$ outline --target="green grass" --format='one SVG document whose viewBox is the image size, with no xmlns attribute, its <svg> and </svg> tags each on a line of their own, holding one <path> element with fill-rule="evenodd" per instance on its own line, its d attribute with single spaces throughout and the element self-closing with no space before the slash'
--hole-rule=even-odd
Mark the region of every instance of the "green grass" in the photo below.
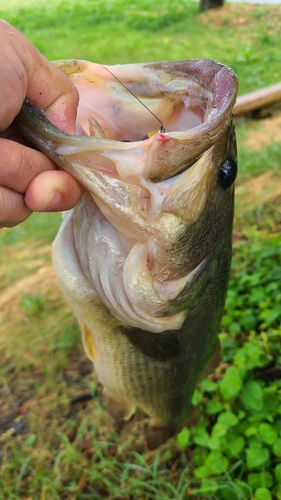
<svg viewBox="0 0 281 500">
<path fill-rule="evenodd" d="M 61 214 L 57 213 L 35 213 L 23 223 L 12 229 L 12 231 L 4 231 L 0 232 L 0 252 L 6 244 L 17 244 L 25 242 L 29 237 L 33 237 L 39 239 L 41 244 L 45 242 L 49 242 L 53 240 L 57 232 L 57 230 L 61 222 L 62 218 Z"/>
<path fill-rule="evenodd" d="M 100 403 L 100 389 L 82 352 L 79 330 L 55 285 L 46 295 L 27 293 L 20 297 L 12 322 L 6 315 L 7 325 L 13 325 L 13 329 L 3 327 L 0 331 L 2 363 L 0 374 L 1 387 L 6 388 L 9 408 L 4 405 L 2 416 L 16 407 L 8 428 L 0 438 L 2 449 L 1 475 L 3 500 L 30 497 L 34 498 L 99 499 L 107 498 L 129 500 L 136 498 L 151 499 L 172 499 L 205 498 L 223 500 L 281 498 L 281 381 L 262 380 L 258 372 L 271 362 L 280 364 L 281 274 L 281 241 L 276 220 L 264 230 L 264 224 L 243 230 L 236 239 L 230 285 L 220 337 L 222 348 L 222 363 L 214 374 L 199 385 L 192 399 L 200 414 L 199 422 L 190 429 L 186 429 L 174 440 L 168 442 L 155 452 L 147 451 L 143 439 L 142 430 L 146 420 L 141 416 L 127 428 L 117 433 Z M 84 391 L 90 392 L 97 396 L 86 404 L 70 405 L 70 398 Z"/>
<path fill-rule="evenodd" d="M 242 5 L 227 7 L 223 12 L 199 14 L 199 3 L 188 0 L 164 0 L 160 2 L 152 2 L 148 0 L 139 0 L 131 4 L 124 0 L 113 0 L 105 2 L 100 0 L 42 2 L 21 6 L 21 2 L 15 2 L 2 8 L 1 16 L 19 29 L 51 60 L 63 58 L 75 58 L 110 64 L 159 60 L 170 60 L 200 58 L 205 57 L 215 59 L 234 68 L 238 73 L 241 93 L 281 80 L 281 55 L 279 50 L 281 13 L 278 6 L 263 7 Z"/>
<path fill-rule="evenodd" d="M 270 170 L 275 172 L 280 171 L 281 161 L 280 163 L 281 153 L 281 143 L 276 142 L 271 144 L 267 147 L 261 150 L 249 152 L 249 148 L 245 147 L 242 143 L 239 148 L 239 166 L 240 174 L 255 174 Z M 237 133 L 239 143 L 240 131 L 238 126 Z"/>
<path fill-rule="evenodd" d="M 140 414 L 130 424 L 117 431 L 101 405 L 101 389 L 83 352 L 78 326 L 60 291 L 51 267 L 50 246 L 61 220 L 61 214 L 34 214 L 24 223 L 12 229 L 0 231 L 0 250 L 3 257 L 0 264 L 0 300 L 7 300 L 0 309 L 0 500 L 32 499 L 53 500 L 100 500 L 106 498 L 114 500 L 198 500 L 204 498 L 218 500 L 281 500 L 281 382 L 262 378 L 260 371 L 271 363 L 280 365 L 281 313 L 281 234 L 280 198 L 271 203 L 256 206 L 244 213 L 240 208 L 235 227 L 232 272 L 220 336 L 222 348 L 222 362 L 215 373 L 197 387 L 193 400 L 199 411 L 199 422 L 153 452 L 146 450 L 142 430 L 148 419 Z M 222 11 L 199 14 L 198 3 L 184 0 L 156 3 L 140 0 L 129 6 L 124 0 L 104 1 L 35 2 L 13 2 L 9 6 L 0 1 L 1 16 L 22 30 L 49 59 L 80 58 L 111 64 L 142 61 L 210 57 L 234 67 L 239 76 L 241 93 L 281 80 L 279 42 L 280 10 L 278 6 L 228 6 Z M 240 171 L 250 180 L 256 175 L 269 169 L 280 172 L 280 144 L 273 143 L 256 152 L 246 145 L 250 127 L 246 120 L 238 125 Z M 86 391 L 95 397 L 87 402 L 70 402 L 72 398 Z"/>
</svg>

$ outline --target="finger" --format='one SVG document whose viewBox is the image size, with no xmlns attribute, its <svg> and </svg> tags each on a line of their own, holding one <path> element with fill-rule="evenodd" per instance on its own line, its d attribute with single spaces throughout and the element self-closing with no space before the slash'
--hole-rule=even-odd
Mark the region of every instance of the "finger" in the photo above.
<svg viewBox="0 0 281 500">
<path fill-rule="evenodd" d="M 6 139 L 0 139 L 0 148 L 1 152 L 0 159 L 0 185 L 4 186 L 18 192 L 23 193 L 25 192 L 28 186 L 34 178 L 36 176 L 45 170 L 54 170 L 57 168 L 55 164 L 42 153 L 19 143 Z"/>
<path fill-rule="evenodd" d="M 82 187 L 77 182 L 75 179 L 65 172 L 61 171 L 44 171 L 35 178 L 28 187 L 25 197 L 25 202 L 28 208 L 33 211 L 56 211 L 67 210 L 73 207 L 79 200 L 83 191 Z"/>
<path fill-rule="evenodd" d="M 20 110 L 23 101 L 26 97 L 32 101 L 36 106 L 46 109 L 49 119 L 65 132 L 75 133 L 75 125 L 76 111 L 78 100 L 78 93 L 68 77 L 61 72 L 57 67 L 52 64 L 19 32 L 15 28 L 4 21 L 0 21 L 1 48 L 0 46 L 1 60 L 0 87 L 2 90 L 0 98 L 0 115 L 1 129 L 3 130 L 11 124 L 11 120 L 17 115 Z"/>
<path fill-rule="evenodd" d="M 10 126 L 4 131 L 0 133 L 0 139 L 8 139 L 13 141 L 18 142 L 22 144 L 25 144 L 26 142 L 23 136 L 12 126 Z"/>
<path fill-rule="evenodd" d="M 0 204 L 1 208 L 0 215 L 0 228 L 7 227 L 12 227 L 21 222 L 27 219 L 31 213 L 31 210 L 25 204 L 23 195 L 5 187 L 0 186 Z"/>
</svg>

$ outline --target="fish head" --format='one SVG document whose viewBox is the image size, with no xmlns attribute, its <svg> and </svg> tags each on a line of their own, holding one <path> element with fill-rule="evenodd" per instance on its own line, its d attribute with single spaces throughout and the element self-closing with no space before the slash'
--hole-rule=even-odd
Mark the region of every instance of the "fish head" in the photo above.
<svg viewBox="0 0 281 500">
<path fill-rule="evenodd" d="M 202 60 L 109 66 L 75 60 L 55 62 L 59 68 L 69 76 L 78 90 L 80 97 L 77 119 L 85 134 L 90 134 L 94 138 L 86 137 L 76 144 L 56 143 L 56 151 L 68 164 L 72 173 L 88 190 L 102 213 L 118 233 L 119 242 L 125 251 L 128 266 L 138 267 L 142 262 L 142 268 L 139 272 L 144 281 L 151 280 L 151 287 L 169 297 L 166 302 L 153 294 L 147 295 L 147 285 L 142 285 L 139 302 L 146 296 L 146 306 L 156 318 L 168 314 L 179 319 L 174 324 L 178 326 L 185 316 L 176 309 L 187 308 L 187 303 L 182 288 L 187 288 L 190 297 L 189 307 L 206 286 L 200 282 L 207 282 L 215 268 L 212 263 L 228 235 L 227 246 L 233 217 L 233 185 L 237 171 L 237 158 L 235 134 L 231 112 L 237 94 L 237 79 L 232 70 L 211 60 Z M 166 328 L 173 326 L 169 320 Z M 192 283 L 195 291 L 191 295 Z M 135 288 L 131 283 L 128 288 Z M 141 321 L 137 326 L 144 326 Z"/>
<path fill-rule="evenodd" d="M 129 248 L 135 240 L 150 241 L 147 262 L 153 277 L 163 282 L 178 277 L 182 274 L 181 260 L 190 262 L 183 267 L 190 269 L 202 260 L 202 254 L 207 254 L 223 232 L 224 219 L 230 220 L 233 212 L 233 184 L 237 170 L 237 159 L 235 133 L 231 115 L 237 92 L 237 79 L 232 70 L 211 60 L 197 60 L 172 62 L 107 66 L 83 61 L 72 60 L 55 62 L 59 68 L 67 74 L 77 88 L 80 96 L 77 119 L 81 136 L 68 136 L 58 131 L 54 136 L 54 130 L 44 136 L 34 132 L 33 141 L 60 166 L 76 177 L 92 196 L 103 214 L 117 230 L 125 246 Z M 164 254 L 173 253 L 172 246 L 183 241 L 184 248 L 176 257 L 171 257 L 177 269 L 167 268 Z M 198 239 L 198 225 L 205 228 Z M 165 249 L 160 253 L 158 247 L 164 244 Z"/>
</svg>

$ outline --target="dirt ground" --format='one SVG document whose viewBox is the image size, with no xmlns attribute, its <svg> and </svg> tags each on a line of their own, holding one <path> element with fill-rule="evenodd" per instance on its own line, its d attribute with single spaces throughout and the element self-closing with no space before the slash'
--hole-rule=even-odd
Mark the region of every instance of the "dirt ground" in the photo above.
<svg viewBox="0 0 281 500">
<path fill-rule="evenodd" d="M 252 20 L 252 14 L 256 9 L 258 5 L 245 3 L 229 4 L 226 3 L 222 9 L 211 9 L 207 11 L 200 14 L 201 19 L 207 23 L 211 23 L 216 26 L 222 26 L 226 25 L 233 26 L 247 26 Z M 267 19 L 271 21 L 271 28 L 272 32 L 279 33 L 280 9 L 278 5 L 272 5 L 271 13 L 267 12 Z M 262 16 L 263 5 L 259 5 Z"/>
<path fill-rule="evenodd" d="M 255 206 L 272 202 L 281 196 L 281 176 L 280 172 L 268 170 L 268 171 L 246 181 L 243 179 L 237 183 L 236 194 L 236 214 L 240 216 L 244 212 Z M 249 150 L 249 154 L 252 152 L 260 151 L 274 143 L 281 143 L 281 107 L 278 105 L 262 110 L 261 116 L 258 115 L 258 119 L 249 119 L 247 123 L 247 136 L 243 142 L 243 146 Z"/>
<path fill-rule="evenodd" d="M 263 112 L 264 118 L 256 120 L 252 120 L 248 122 L 249 129 L 248 136 L 244 143 L 244 146 L 249 148 L 250 150 L 257 151 L 261 150 L 266 147 L 275 142 L 281 143 L 281 110 L 280 105 L 279 107 L 268 109 L 267 111 Z"/>
</svg>

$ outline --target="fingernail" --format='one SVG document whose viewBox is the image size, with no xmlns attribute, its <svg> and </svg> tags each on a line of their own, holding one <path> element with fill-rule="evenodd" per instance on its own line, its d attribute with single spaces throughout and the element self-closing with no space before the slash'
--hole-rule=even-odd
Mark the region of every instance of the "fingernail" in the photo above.
<svg viewBox="0 0 281 500">
<path fill-rule="evenodd" d="M 55 208 L 61 203 L 62 197 L 60 193 L 58 192 L 54 192 L 49 198 L 46 203 L 45 205 L 41 206 L 40 211 L 47 211 Z"/>
</svg>

